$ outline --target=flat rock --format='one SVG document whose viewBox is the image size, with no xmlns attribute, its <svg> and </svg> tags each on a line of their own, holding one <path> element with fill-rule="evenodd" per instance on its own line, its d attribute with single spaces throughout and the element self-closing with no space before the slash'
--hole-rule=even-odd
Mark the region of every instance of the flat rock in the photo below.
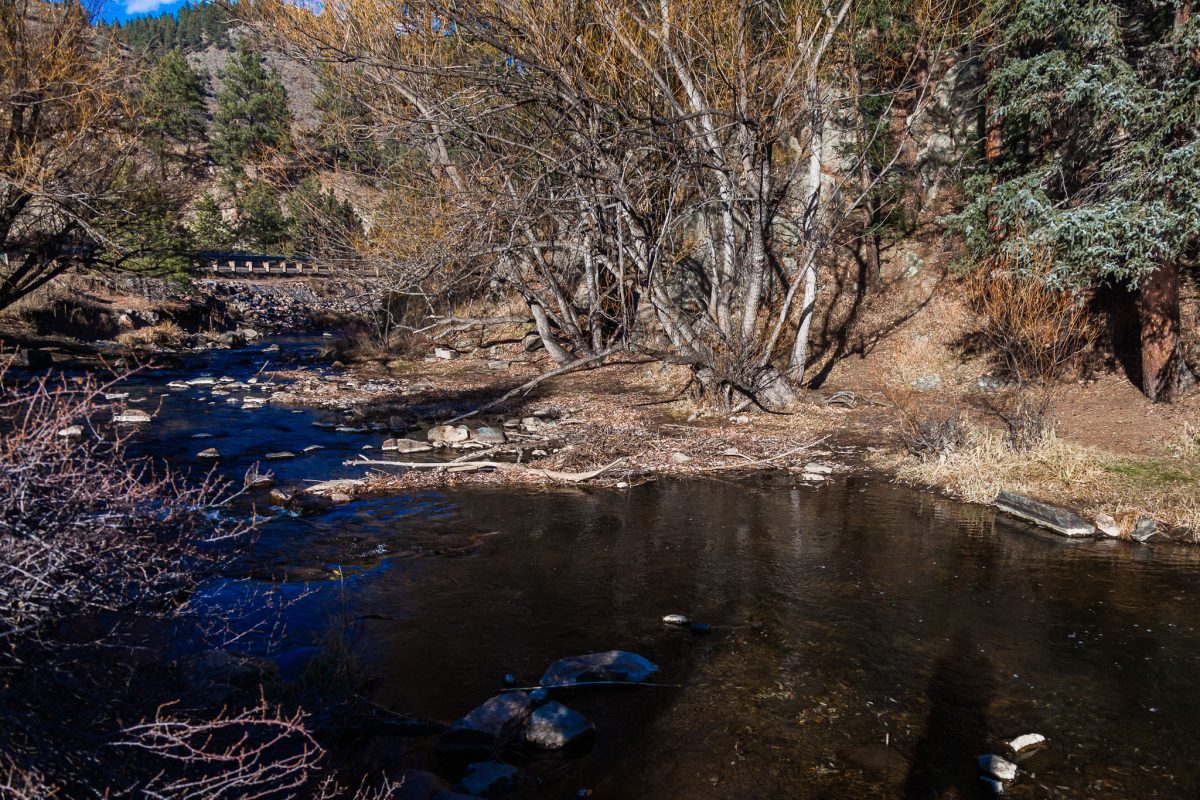
<svg viewBox="0 0 1200 800">
<path fill-rule="evenodd" d="M 547 687 L 557 687 L 599 682 L 637 683 L 647 681 L 659 668 L 643 656 L 627 651 L 614 650 L 605 652 L 563 658 L 553 663 L 542 676 L 541 685 Z"/>
<path fill-rule="evenodd" d="M 453 443 L 467 441 L 471 435 L 470 429 L 463 425 L 442 425 L 430 429 L 426 434 L 427 441 L 437 443 Z"/>
<path fill-rule="evenodd" d="M 434 349 L 433 354 L 436 359 L 445 360 L 452 360 L 459 356 L 457 352 L 451 349 L 442 347 L 438 347 Z"/>
<path fill-rule="evenodd" d="M 271 488 L 275 482 L 272 475 L 254 472 L 249 472 L 244 477 L 244 484 L 245 488 L 250 490 Z"/>
<path fill-rule="evenodd" d="M 524 737 L 527 742 L 546 749 L 558 749 L 576 742 L 593 733 L 595 729 L 593 723 L 581 714 L 556 702 L 552 701 L 542 706 L 531 714 L 525 728 Z"/>
<path fill-rule="evenodd" d="M 209 387 L 214 386 L 217 382 L 216 378 L 208 377 L 198 377 L 186 381 L 186 385 L 194 387 Z"/>
<path fill-rule="evenodd" d="M 507 443 L 507 438 L 505 432 L 500 428 L 485 426 L 471 431 L 471 440 L 486 445 L 497 445 Z"/>
<path fill-rule="evenodd" d="M 324 496 L 331 496 L 335 494 L 353 495 L 354 491 L 366 482 L 362 479 L 335 479 L 313 484 L 302 489 L 304 494 Z"/>
<path fill-rule="evenodd" d="M 471 753 L 495 753 L 510 742 L 523 727 L 531 711 L 532 703 L 526 692 L 505 692 L 491 698 L 451 725 L 439 740 L 437 748 L 440 752 L 452 754 Z"/>
<path fill-rule="evenodd" d="M 679 464 L 683 464 L 692 460 L 690 456 L 680 451 L 672 452 L 670 459 L 672 463 Z"/>
<path fill-rule="evenodd" d="M 205 460 L 216 460 L 221 458 L 221 455 L 217 448 L 207 448 L 197 453 L 195 457 Z"/>
<path fill-rule="evenodd" d="M 519 772 L 515 767 L 500 761 L 493 760 L 474 763 L 468 766 L 467 772 L 459 784 L 461 788 L 472 795 L 488 798 L 497 797 L 515 790 L 519 782 Z"/>
<path fill-rule="evenodd" d="M 1046 739 L 1043 735 L 1035 733 L 1020 735 L 1008 743 L 1009 748 L 1016 754 L 1028 749 L 1045 743 Z"/>
<path fill-rule="evenodd" d="M 1095 525 L 1068 510 L 1050 505 L 1002 490 L 994 503 L 1000 510 L 1026 520 L 1034 524 L 1068 537 L 1092 536 L 1095 532 Z"/>
<path fill-rule="evenodd" d="M 1133 539 L 1139 542 L 1144 542 L 1154 536 L 1158 533 L 1158 523 L 1154 519 L 1146 517 L 1139 517 L 1136 522 L 1133 529 L 1130 534 Z"/>
<path fill-rule="evenodd" d="M 119 424 L 142 424 L 151 422 L 151 416 L 147 413 L 143 411 L 135 409 L 128 409 L 113 416 L 112 421 Z"/>
<path fill-rule="evenodd" d="M 826 475 L 832 474 L 833 470 L 830 466 L 816 462 L 809 462 L 804 465 L 803 471 L 807 474 Z"/>
<path fill-rule="evenodd" d="M 57 431 L 57 436 L 65 438 L 79 438 L 83 436 L 83 428 L 79 425 L 73 425 L 71 426 L 65 427 Z"/>
<path fill-rule="evenodd" d="M 402 453 L 412 453 L 427 452 L 433 450 L 433 446 L 426 442 L 422 442 L 408 438 L 389 438 L 384 441 L 381 450 Z"/>
<path fill-rule="evenodd" d="M 295 453 L 288 451 L 277 451 L 265 454 L 264 458 L 271 460 L 277 460 L 295 458 Z"/>
</svg>

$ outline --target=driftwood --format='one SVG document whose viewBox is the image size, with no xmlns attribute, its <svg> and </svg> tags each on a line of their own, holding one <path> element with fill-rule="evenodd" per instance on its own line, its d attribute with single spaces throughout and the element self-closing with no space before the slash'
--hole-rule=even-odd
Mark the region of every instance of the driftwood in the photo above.
<svg viewBox="0 0 1200 800">
<path fill-rule="evenodd" d="M 476 415 L 503 403 L 508 400 L 518 395 L 527 393 L 544 381 L 551 378 L 589 367 L 602 361 L 609 356 L 620 350 L 614 347 L 605 350 L 593 356 L 577 360 L 544 373 L 529 381 L 511 390 L 498 398 L 448 420 L 444 424 L 451 424 Z"/>
<path fill-rule="evenodd" d="M 411 469 L 426 469 L 451 472 L 471 472 L 489 469 L 501 471 L 533 473 L 557 482 L 579 483 L 598 477 L 626 459 L 624 457 L 596 469 L 585 472 L 570 472 L 544 469 L 510 462 L 494 461 L 472 461 L 458 460 L 450 462 L 404 462 L 361 458 L 343 462 L 348 466 L 384 466 Z"/>
</svg>

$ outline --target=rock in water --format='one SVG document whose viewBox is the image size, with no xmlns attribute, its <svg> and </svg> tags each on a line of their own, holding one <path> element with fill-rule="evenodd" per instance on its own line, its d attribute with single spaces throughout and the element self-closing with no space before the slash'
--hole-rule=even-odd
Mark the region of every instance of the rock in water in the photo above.
<svg viewBox="0 0 1200 800">
<path fill-rule="evenodd" d="M 532 713 L 526 725 L 524 737 L 527 742 L 546 749 L 558 749 L 571 744 L 594 732 L 594 725 L 583 715 L 556 702 L 551 701 Z"/>
<path fill-rule="evenodd" d="M 433 448 L 430 444 L 407 438 L 389 438 L 384 441 L 381 450 L 402 453 L 415 453 L 431 451 Z"/>
<path fill-rule="evenodd" d="M 128 409 L 118 414 L 114 415 L 112 422 L 120 424 L 140 424 L 149 423 L 151 419 L 150 415 L 143 411 L 135 409 Z"/>
<path fill-rule="evenodd" d="M 426 437 L 429 442 L 444 443 L 453 443 L 467 441 L 470 437 L 470 429 L 463 425 L 444 425 L 434 427 L 427 432 Z"/>
<path fill-rule="evenodd" d="M 507 439 L 506 435 L 502 429 L 494 427 L 486 426 L 472 431 L 471 436 L 471 440 L 487 445 L 497 445 L 506 443 Z"/>
<path fill-rule="evenodd" d="M 1047 740 L 1043 735 L 1035 733 L 1030 733 L 1019 736 L 1009 742 L 1010 749 L 1015 753 L 1043 744 Z"/>
<path fill-rule="evenodd" d="M 295 457 L 295 453 L 288 451 L 277 451 L 265 454 L 264 458 L 271 460 L 289 459 Z"/>
<path fill-rule="evenodd" d="M 681 614 L 669 614 L 663 617 L 662 621 L 667 624 L 672 625 L 684 626 L 689 624 L 689 619 L 685 616 Z"/>
<path fill-rule="evenodd" d="M 79 425 L 73 425 L 71 426 L 65 427 L 57 431 L 57 436 L 65 438 L 78 438 L 83 436 L 83 428 Z"/>
<path fill-rule="evenodd" d="M 471 795 L 488 798 L 500 796 L 516 790 L 519 780 L 519 773 L 515 767 L 500 761 L 475 762 L 469 766 L 466 774 L 460 783 L 461 788 Z"/>
<path fill-rule="evenodd" d="M 217 460 L 221 458 L 221 455 L 216 448 L 208 448 L 197 453 L 196 456 L 198 459 L 209 460 Z"/>
<path fill-rule="evenodd" d="M 397 792 L 394 796 L 394 800 L 471 800 L 472 796 L 466 795 L 450 790 L 440 778 L 432 773 L 413 769 L 407 769 L 400 773 Z"/>
<path fill-rule="evenodd" d="M 1002 781 L 1011 781 L 1015 779 L 1018 771 L 1017 765 L 998 755 L 988 754 L 977 757 L 978 765 L 981 772 Z"/>
<path fill-rule="evenodd" d="M 634 683 L 646 681 L 659 670 L 657 666 L 642 656 L 626 651 L 613 650 L 606 652 L 564 658 L 553 663 L 542 676 L 541 685 L 549 688 L 595 682 L 613 682 Z"/>
<path fill-rule="evenodd" d="M 524 725 L 530 713 L 532 705 L 528 696 L 523 692 L 507 692 L 490 699 L 451 725 L 439 740 L 437 750 L 445 754 L 495 753 L 511 741 Z"/>
<path fill-rule="evenodd" d="M 1003 795 L 1004 791 L 1004 786 L 1003 782 L 987 776 L 981 776 L 980 780 L 989 791 L 995 795 Z"/>
</svg>

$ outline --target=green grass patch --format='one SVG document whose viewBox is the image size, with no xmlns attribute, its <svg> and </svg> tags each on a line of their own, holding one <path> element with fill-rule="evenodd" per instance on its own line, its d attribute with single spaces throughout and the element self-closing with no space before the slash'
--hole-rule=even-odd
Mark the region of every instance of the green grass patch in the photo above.
<svg viewBox="0 0 1200 800">
<path fill-rule="evenodd" d="M 1149 460 L 1119 460 L 1104 465 L 1103 469 L 1109 473 L 1123 477 L 1147 486 L 1161 486 L 1196 483 L 1197 479 L 1195 475 L 1184 472 L 1168 464 Z"/>
</svg>

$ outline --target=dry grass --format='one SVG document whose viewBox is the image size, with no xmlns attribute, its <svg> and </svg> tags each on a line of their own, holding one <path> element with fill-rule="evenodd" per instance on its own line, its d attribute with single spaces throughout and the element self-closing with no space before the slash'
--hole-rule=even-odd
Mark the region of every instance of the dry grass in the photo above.
<svg viewBox="0 0 1200 800">
<path fill-rule="evenodd" d="M 158 348 L 175 348 L 181 346 L 186 338 L 186 334 L 175 322 L 167 320 L 152 326 L 125 331 L 119 334 L 116 338 L 117 343 L 126 349 L 139 350 Z"/>
<path fill-rule="evenodd" d="M 1119 519 L 1144 515 L 1195 532 L 1200 530 L 1200 470 L 1188 459 L 1129 459 L 1047 435 L 1038 444 L 1022 452 L 1012 449 L 1003 431 L 978 426 L 972 430 L 967 446 L 936 459 L 925 460 L 909 455 L 890 454 L 878 456 L 879 465 L 893 471 L 902 481 L 939 487 L 954 496 L 972 502 L 990 504 L 1002 489 L 1074 507 L 1090 515 L 1107 513 Z"/>
</svg>

